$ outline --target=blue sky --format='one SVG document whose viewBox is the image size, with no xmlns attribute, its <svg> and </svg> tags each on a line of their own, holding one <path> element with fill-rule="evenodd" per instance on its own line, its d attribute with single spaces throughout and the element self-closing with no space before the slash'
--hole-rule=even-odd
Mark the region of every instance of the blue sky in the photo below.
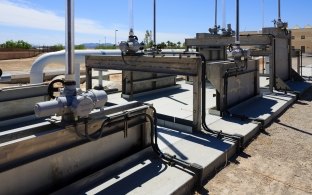
<svg viewBox="0 0 312 195">
<path fill-rule="evenodd" d="M 65 29 L 64 24 L 65 4 L 65 0 L 0 0 L 0 43 L 11 39 L 16 40 L 21 39 L 29 42 L 33 44 L 46 45 L 50 45 L 59 43 L 64 44 L 65 37 L 64 33 Z M 114 43 L 115 29 L 118 29 L 117 36 L 117 41 L 125 40 L 127 37 L 129 26 L 128 0 L 75 0 L 75 40 L 76 44 L 91 42 L 102 43 L 106 42 Z M 157 0 L 157 42 L 169 40 L 175 42 L 179 41 L 184 42 L 185 38 L 194 37 L 197 32 L 207 32 L 209 28 L 214 26 L 214 4 L 215 0 Z M 240 0 L 240 27 L 241 31 L 258 30 L 263 26 L 273 26 L 272 20 L 277 19 L 277 0 Z M 303 27 L 308 24 L 312 25 L 312 17 L 310 11 L 312 8 L 312 0 L 281 0 L 282 11 L 281 12 L 282 20 L 288 22 L 291 28 L 297 25 Z M 152 30 L 153 26 L 153 0 L 133 0 L 134 12 L 134 27 L 135 33 L 142 41 L 145 30 Z M 235 28 L 235 4 L 236 0 L 225 0 L 226 4 L 226 23 L 231 23 L 233 28 Z M 223 21 L 222 12 L 223 8 L 222 4 L 224 0 L 218 0 L 218 24 L 222 25 Z"/>
</svg>

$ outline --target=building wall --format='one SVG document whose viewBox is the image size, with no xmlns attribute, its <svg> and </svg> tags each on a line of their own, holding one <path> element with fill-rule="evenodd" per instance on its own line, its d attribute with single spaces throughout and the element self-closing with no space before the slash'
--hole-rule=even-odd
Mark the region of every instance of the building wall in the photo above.
<svg viewBox="0 0 312 195">
<path fill-rule="evenodd" d="M 301 28 L 299 29 L 291 29 L 292 33 L 292 46 L 296 49 L 300 49 L 305 53 L 312 53 L 312 28 Z M 304 50 L 306 51 L 303 51 Z"/>
</svg>

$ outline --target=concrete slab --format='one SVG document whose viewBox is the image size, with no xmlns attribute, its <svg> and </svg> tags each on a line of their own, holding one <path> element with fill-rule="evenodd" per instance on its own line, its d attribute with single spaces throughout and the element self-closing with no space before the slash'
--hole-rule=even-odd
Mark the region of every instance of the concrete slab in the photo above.
<svg viewBox="0 0 312 195">
<path fill-rule="evenodd" d="M 187 194 L 191 193 L 195 185 L 195 177 L 193 173 L 181 168 L 171 167 L 162 162 L 149 148 L 98 172 L 58 191 L 54 194 L 93 194 L 97 193 L 104 194 L 160 194 Z M 204 168 L 204 172 L 203 176 L 206 177 L 212 173 L 226 162 L 235 152 L 235 144 L 221 141 L 213 137 L 203 134 L 189 134 L 163 128 L 159 128 L 159 144 L 161 149 L 165 152 L 176 155 L 179 158 L 184 160 L 202 165 Z"/>
<path fill-rule="evenodd" d="M 307 81 L 303 82 L 289 81 L 285 83 L 294 91 L 300 94 L 302 94 L 311 87 L 312 87 L 312 84 L 309 82 L 305 82 Z"/>
<path fill-rule="evenodd" d="M 272 120 L 280 114 L 296 100 L 296 95 L 288 93 L 289 94 L 285 94 L 277 92 L 275 93 L 269 94 L 265 94 L 262 96 L 255 97 L 229 109 L 229 112 L 233 114 L 240 115 L 253 118 L 256 118 L 262 121 L 263 121 L 264 126 L 268 125 Z"/>
<path fill-rule="evenodd" d="M 249 121 L 243 121 L 239 119 L 235 118 L 228 117 L 224 117 L 209 125 L 208 126 L 211 130 L 218 131 L 232 135 L 237 135 L 242 136 L 244 137 L 243 141 L 243 145 L 244 145 L 250 141 L 259 131 L 261 126 L 259 123 L 253 123 Z"/>
<path fill-rule="evenodd" d="M 148 103 L 153 105 L 156 109 L 158 113 L 164 115 L 175 118 L 180 119 L 191 121 L 193 120 L 193 93 L 192 95 L 193 86 L 190 84 L 188 84 L 184 81 L 177 83 L 182 86 L 180 88 L 163 91 L 159 93 L 151 93 L 144 96 L 136 97 L 134 100 Z M 208 113 L 209 108 L 216 106 L 216 98 L 214 97 L 215 91 L 208 82 L 206 92 L 206 113 Z M 120 104 L 128 101 L 122 98 L 119 92 L 118 94 L 112 94 L 108 96 L 108 102 L 115 104 Z M 181 126 L 167 122 L 165 127 L 181 130 L 185 130 L 186 127 Z M 209 119 L 209 124 L 221 118 L 217 116 L 210 115 L 206 117 Z"/>
</svg>

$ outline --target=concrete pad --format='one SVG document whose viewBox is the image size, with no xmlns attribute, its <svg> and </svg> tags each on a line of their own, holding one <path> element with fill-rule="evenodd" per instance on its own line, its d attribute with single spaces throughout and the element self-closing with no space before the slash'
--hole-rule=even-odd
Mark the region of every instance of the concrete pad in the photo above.
<svg viewBox="0 0 312 195">
<path fill-rule="evenodd" d="M 239 119 L 228 117 L 223 117 L 223 118 L 207 126 L 212 130 L 219 131 L 232 135 L 237 135 L 242 136 L 244 137 L 243 141 L 243 145 L 244 145 L 250 141 L 259 131 L 261 125 L 258 123 L 253 123 L 249 121 L 243 121 Z"/>
<path fill-rule="evenodd" d="M 184 160 L 191 163 L 196 163 L 203 166 L 204 170 L 203 174 L 203 178 L 206 178 L 215 172 L 220 166 L 224 165 L 231 156 L 235 154 L 236 150 L 236 146 L 234 143 L 227 141 L 223 141 L 216 138 L 200 132 L 196 132 L 192 134 L 184 133 L 179 131 L 171 130 L 164 128 L 159 128 L 159 134 L 158 138 L 160 147 L 165 149 L 162 150 L 167 153 L 176 155 L 180 159 Z M 165 144 L 166 148 L 162 146 Z"/>
<path fill-rule="evenodd" d="M 298 94 L 302 94 L 311 87 L 312 87 L 311 83 L 307 82 L 299 82 L 293 81 L 289 81 L 285 83 L 294 91 L 300 93 Z"/>
<path fill-rule="evenodd" d="M 156 109 L 157 113 L 171 117 L 175 118 L 180 119 L 191 121 L 193 120 L 193 86 L 182 81 L 178 83 L 181 87 L 177 89 L 166 90 L 159 93 L 153 93 L 138 97 L 134 98 L 137 101 L 148 103 L 153 105 Z M 207 83 L 206 94 L 206 113 L 208 113 L 208 108 L 216 106 L 216 99 L 213 94 L 216 94 L 215 89 L 213 89 L 209 83 Z M 159 124 L 165 127 L 190 132 L 189 127 L 167 121 Z M 115 104 L 120 104 L 128 101 L 122 98 L 119 92 L 118 94 L 111 94 L 107 97 L 109 102 Z M 209 123 L 211 123 L 221 118 L 220 117 L 211 115 L 207 115 L 208 120 L 209 118 Z"/>
<path fill-rule="evenodd" d="M 184 191 L 191 192 L 194 180 L 191 174 L 186 171 L 183 171 L 174 167 L 169 166 L 163 162 L 153 153 L 151 148 L 150 148 L 134 155 L 100 171 L 65 188 L 54 193 L 55 194 L 108 194 L 171 194 L 177 192 L 185 182 L 187 187 Z"/>
<path fill-rule="evenodd" d="M 169 166 L 163 162 L 149 148 L 142 151 L 108 167 L 68 186 L 56 192 L 55 194 L 93 194 L 97 193 L 104 194 L 160 194 L 188 194 L 192 192 L 196 181 L 193 173 L 185 169 Z M 188 162 L 196 163 L 204 167 L 204 178 L 213 173 L 221 166 L 235 153 L 235 144 L 222 141 L 208 135 L 202 134 L 189 134 L 163 128 L 159 128 L 159 143 L 160 147 L 163 151 L 171 154 L 175 154 L 178 158 L 185 160 Z"/>
<path fill-rule="evenodd" d="M 233 114 L 242 115 L 247 117 L 256 118 L 262 121 L 263 121 L 264 126 L 268 125 L 270 122 L 280 114 L 289 106 L 296 100 L 296 95 L 288 93 L 289 94 L 277 93 L 274 93 L 270 94 L 266 94 L 262 96 L 255 97 L 229 109 L 229 112 Z"/>
</svg>

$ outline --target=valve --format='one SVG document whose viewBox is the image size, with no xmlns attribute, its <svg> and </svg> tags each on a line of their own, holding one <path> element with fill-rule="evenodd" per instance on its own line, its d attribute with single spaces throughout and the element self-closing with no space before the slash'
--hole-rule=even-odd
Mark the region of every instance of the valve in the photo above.
<svg viewBox="0 0 312 195">
<path fill-rule="evenodd" d="M 68 82 L 68 81 L 63 83 L 65 84 L 64 90 L 61 90 L 61 95 L 50 101 L 42 102 L 36 104 L 34 109 L 36 117 L 46 117 L 55 115 L 62 116 L 62 120 L 81 118 L 85 118 L 89 115 L 92 110 L 98 108 L 102 108 L 106 104 L 107 100 L 107 95 L 105 91 L 99 90 L 90 90 L 86 92 L 83 92 L 79 89 L 75 89 L 75 81 Z M 59 82 L 58 80 L 54 83 Z"/>
<path fill-rule="evenodd" d="M 285 29 L 287 29 L 288 25 L 288 23 L 286 22 L 282 22 L 282 20 L 280 19 L 276 20 L 273 20 L 273 22 L 276 28 Z"/>
<path fill-rule="evenodd" d="M 210 33 L 210 34 L 217 35 L 219 30 L 220 30 L 220 25 L 216 26 L 218 25 L 215 25 L 214 28 L 210 28 L 208 29 Z"/>
<path fill-rule="evenodd" d="M 222 33 L 222 36 L 230 36 L 235 35 L 235 30 L 234 32 L 231 26 L 231 24 L 227 24 L 227 29 L 223 28 L 221 29 Z"/>
<path fill-rule="evenodd" d="M 134 35 L 133 31 L 134 30 L 130 29 L 129 36 L 127 41 L 121 41 L 121 43 L 119 45 L 120 50 L 124 53 L 129 55 L 133 55 L 140 50 L 143 50 L 144 48 L 144 43 L 139 43 L 138 41 L 138 37 Z"/>
<path fill-rule="evenodd" d="M 235 62 L 240 62 L 247 59 L 250 55 L 250 50 L 247 49 L 247 50 L 242 49 L 240 46 L 235 46 L 232 51 L 232 55 L 233 57 Z"/>
</svg>

